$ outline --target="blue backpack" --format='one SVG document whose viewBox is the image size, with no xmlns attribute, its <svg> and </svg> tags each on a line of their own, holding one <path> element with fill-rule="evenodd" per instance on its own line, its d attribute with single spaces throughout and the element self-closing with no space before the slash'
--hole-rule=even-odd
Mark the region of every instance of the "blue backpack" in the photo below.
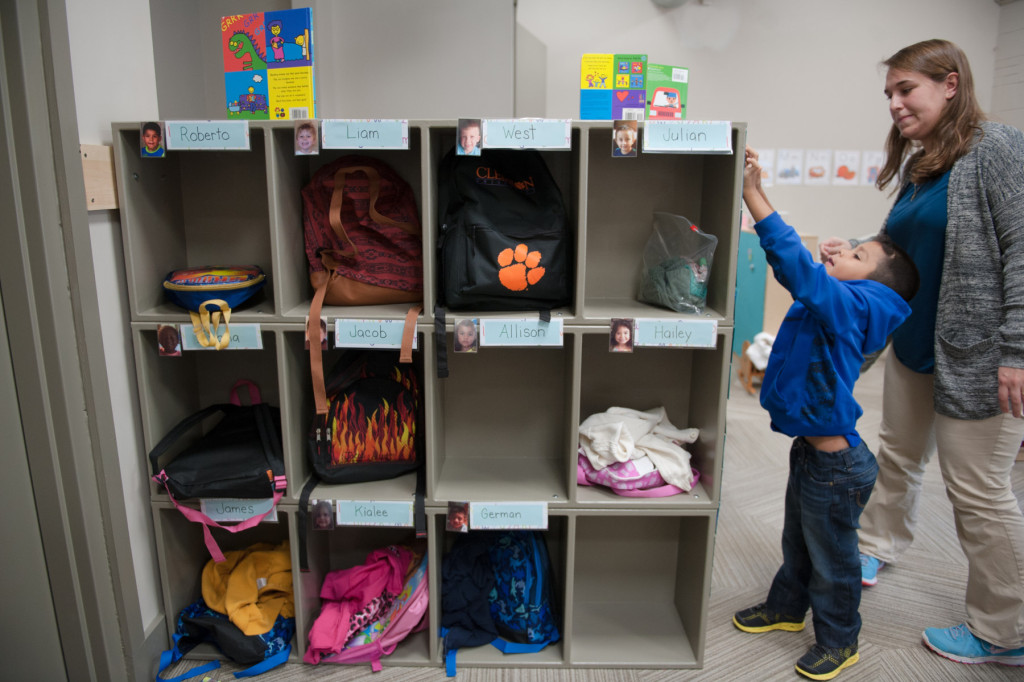
<svg viewBox="0 0 1024 682">
<path fill-rule="evenodd" d="M 441 633 L 444 638 L 446 669 L 448 676 L 456 676 L 456 651 L 461 647 L 491 644 L 505 653 L 535 653 L 560 639 L 558 619 L 553 603 L 552 572 L 544 534 L 538 531 L 511 530 L 507 531 L 475 531 L 458 537 L 442 563 L 442 600 Z"/>
</svg>

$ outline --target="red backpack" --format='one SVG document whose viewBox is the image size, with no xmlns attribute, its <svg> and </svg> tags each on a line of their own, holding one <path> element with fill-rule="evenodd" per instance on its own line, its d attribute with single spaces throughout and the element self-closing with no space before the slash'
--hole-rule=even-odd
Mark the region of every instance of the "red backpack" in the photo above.
<svg viewBox="0 0 1024 682">
<path fill-rule="evenodd" d="M 421 301 L 423 286 L 423 265 L 421 228 L 415 197 L 410 186 L 386 163 L 373 158 L 349 155 L 342 157 L 320 168 L 302 191 L 305 248 L 309 264 L 311 284 L 318 294 L 324 289 L 323 303 L 330 305 L 367 305 Z"/>
</svg>

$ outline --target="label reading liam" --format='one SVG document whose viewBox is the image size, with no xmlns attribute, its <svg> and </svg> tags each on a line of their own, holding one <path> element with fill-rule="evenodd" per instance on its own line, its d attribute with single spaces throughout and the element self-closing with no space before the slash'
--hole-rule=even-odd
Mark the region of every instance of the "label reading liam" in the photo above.
<svg viewBox="0 0 1024 682">
<path fill-rule="evenodd" d="M 553 319 L 547 322 L 541 321 L 538 317 L 529 319 L 481 319 L 480 346 L 522 346 L 526 347 L 541 346 L 550 346 L 559 347 L 563 346 L 563 319 Z"/>
<path fill-rule="evenodd" d="M 733 152 L 732 146 L 731 121 L 645 121 L 643 127 L 643 153 L 663 152 L 670 153 L 714 153 L 729 154 Z"/>
<path fill-rule="evenodd" d="M 221 350 L 263 350 L 260 323 L 233 323 L 228 327 L 229 337 L 229 343 Z M 181 346 L 183 351 L 209 350 L 216 350 L 214 344 L 204 347 L 198 340 L 191 324 L 181 324 L 180 329 Z M 225 326 L 222 320 L 214 333 L 215 339 L 220 339 L 225 331 Z"/>
<path fill-rule="evenodd" d="M 661 319 L 636 319 L 636 326 L 637 332 L 634 346 L 671 347 L 688 347 L 711 348 L 716 347 L 717 330 L 717 320 Z"/>
<path fill-rule="evenodd" d="M 239 522 L 269 511 L 267 515 L 261 521 L 266 522 L 277 522 L 277 510 L 274 504 L 273 498 L 261 499 L 246 499 L 213 498 L 209 499 L 200 499 L 200 511 L 216 522 Z"/>
<path fill-rule="evenodd" d="M 481 148 L 530 149 L 571 149 L 571 119 L 483 119 L 482 124 L 482 135 Z"/>
<path fill-rule="evenodd" d="M 404 320 L 368 320 L 346 319 L 338 318 L 335 323 L 335 347 L 346 348 L 401 349 L 404 327 Z M 413 349 L 418 348 L 418 335 L 413 335 Z"/>
<path fill-rule="evenodd" d="M 250 150 L 250 141 L 248 121 L 218 121 L 209 120 L 205 121 L 165 121 L 165 141 L 167 150 Z"/>
<path fill-rule="evenodd" d="M 475 530 L 522 529 L 548 530 L 548 509 L 546 503 L 534 502 L 471 502 L 470 507 L 470 529 Z"/>
<path fill-rule="evenodd" d="M 326 119 L 321 123 L 322 146 L 326 149 L 409 149 L 408 120 L 400 119 Z"/>
<path fill-rule="evenodd" d="M 372 501 L 338 500 L 337 525 L 352 526 L 371 526 L 410 527 L 414 526 L 413 503 L 409 501 Z"/>
</svg>

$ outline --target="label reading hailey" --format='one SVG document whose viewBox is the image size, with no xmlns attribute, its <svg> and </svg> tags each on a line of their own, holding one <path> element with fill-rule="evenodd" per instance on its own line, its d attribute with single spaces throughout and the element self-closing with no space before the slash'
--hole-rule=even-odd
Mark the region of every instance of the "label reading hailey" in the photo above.
<svg viewBox="0 0 1024 682">
<path fill-rule="evenodd" d="M 546 503 L 538 502 L 472 502 L 470 506 L 470 527 L 474 530 L 519 529 L 548 530 L 548 509 Z"/>
<path fill-rule="evenodd" d="M 538 318 L 531 319 L 481 319 L 481 325 L 480 346 L 522 346 L 526 347 L 539 346 L 548 346 L 561 347 L 563 343 L 563 321 L 559 319 L 553 319 L 547 322 L 542 321 Z"/>
<path fill-rule="evenodd" d="M 637 337 L 634 346 L 716 348 L 717 328 L 717 320 L 662 319 L 636 319 Z"/>
<path fill-rule="evenodd" d="M 337 525 L 352 526 L 373 526 L 410 527 L 414 525 L 413 518 L 413 503 L 409 501 L 372 501 L 338 500 Z"/>
<path fill-rule="evenodd" d="M 167 150 L 250 150 L 250 142 L 248 121 L 220 121 L 165 121 Z"/>
<path fill-rule="evenodd" d="M 335 347 L 346 348 L 401 349 L 405 320 L 362 320 L 337 318 L 335 326 Z M 418 335 L 413 334 L 413 349 L 418 348 Z"/>
<path fill-rule="evenodd" d="M 277 513 L 273 498 L 263 499 L 240 499 L 218 498 L 217 499 L 200 499 L 200 511 L 216 522 L 239 522 L 269 511 L 263 519 L 264 522 L 277 522 Z"/>
</svg>

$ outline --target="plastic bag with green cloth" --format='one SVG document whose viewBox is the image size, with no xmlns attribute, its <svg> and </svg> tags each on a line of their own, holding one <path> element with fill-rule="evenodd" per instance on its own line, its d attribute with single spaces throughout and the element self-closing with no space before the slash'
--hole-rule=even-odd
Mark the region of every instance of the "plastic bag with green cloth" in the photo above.
<svg viewBox="0 0 1024 682">
<path fill-rule="evenodd" d="M 644 250 L 638 299 L 642 302 L 649 303 L 685 313 L 702 313 L 706 304 L 707 286 L 710 275 L 714 253 L 718 240 L 716 236 L 705 233 L 685 217 L 664 212 L 654 212 L 653 231 Z"/>
</svg>

